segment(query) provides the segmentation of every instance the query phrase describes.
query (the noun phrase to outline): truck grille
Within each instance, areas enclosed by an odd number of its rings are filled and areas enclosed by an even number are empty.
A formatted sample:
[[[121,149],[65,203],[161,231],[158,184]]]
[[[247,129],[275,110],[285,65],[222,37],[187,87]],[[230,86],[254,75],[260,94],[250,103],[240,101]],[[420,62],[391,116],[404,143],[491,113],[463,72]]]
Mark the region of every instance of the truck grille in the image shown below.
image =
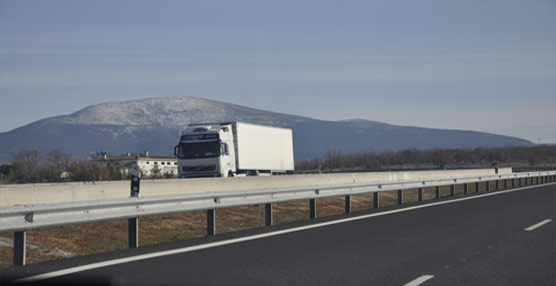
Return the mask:
[[[183,166],[182,169],[183,172],[209,172],[216,171],[216,165],[200,165],[198,166]]]

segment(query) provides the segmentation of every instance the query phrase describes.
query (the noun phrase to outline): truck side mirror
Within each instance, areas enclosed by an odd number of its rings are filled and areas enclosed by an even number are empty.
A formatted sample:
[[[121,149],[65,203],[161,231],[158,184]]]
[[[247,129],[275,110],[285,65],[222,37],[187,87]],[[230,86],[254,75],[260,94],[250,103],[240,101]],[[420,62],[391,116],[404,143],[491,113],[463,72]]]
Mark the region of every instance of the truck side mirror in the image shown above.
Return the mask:
[[[178,149],[179,145],[175,145],[177,146],[174,146],[174,156],[176,156],[177,158],[178,154]]]

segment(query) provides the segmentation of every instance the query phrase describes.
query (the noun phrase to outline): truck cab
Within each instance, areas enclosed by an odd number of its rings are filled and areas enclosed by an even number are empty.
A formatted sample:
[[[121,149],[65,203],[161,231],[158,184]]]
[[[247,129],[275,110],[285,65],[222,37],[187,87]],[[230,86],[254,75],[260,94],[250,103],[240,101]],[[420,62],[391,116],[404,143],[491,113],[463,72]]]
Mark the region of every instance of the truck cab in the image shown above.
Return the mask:
[[[211,125],[191,125],[182,133],[179,143],[174,148],[174,153],[178,160],[178,174],[180,178],[209,177],[226,177],[231,176],[236,173],[234,151],[234,143],[231,124],[215,124]]]
[[[178,160],[178,173],[180,178],[207,177],[252,176],[263,176],[293,174],[294,168],[292,130],[285,128],[266,126],[240,122],[229,122],[227,123],[210,123],[189,125],[181,135],[179,143],[175,146],[174,153]]]

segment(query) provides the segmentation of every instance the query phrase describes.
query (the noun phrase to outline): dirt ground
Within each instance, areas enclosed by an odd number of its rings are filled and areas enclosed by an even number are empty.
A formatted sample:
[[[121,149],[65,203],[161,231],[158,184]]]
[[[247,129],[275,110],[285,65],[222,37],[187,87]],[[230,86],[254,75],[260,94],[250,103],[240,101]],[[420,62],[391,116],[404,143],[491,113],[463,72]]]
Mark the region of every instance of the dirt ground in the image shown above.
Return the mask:
[[[107,252],[127,248],[127,220],[116,220],[103,222],[42,229],[27,232],[27,250],[26,263],[30,264],[68,257]],[[196,211],[190,212],[139,218],[139,246],[145,246],[198,237],[206,236],[206,211]],[[263,227],[265,222],[265,205],[255,205],[216,210],[216,233],[223,233],[259,227]],[[309,219],[309,204],[307,200],[273,204],[273,214],[274,224],[280,224]],[[317,216],[322,217],[344,213],[344,197],[317,199]],[[13,256],[13,233],[0,233],[0,268],[11,268]],[[373,208],[373,194],[351,196],[352,212],[365,210]],[[397,191],[379,193],[380,208],[397,204]],[[404,203],[418,201],[418,189],[404,190],[403,197]],[[423,200],[435,199],[435,188],[423,188]],[[441,197],[450,196],[450,186],[442,186],[441,191]],[[463,194],[463,185],[456,185],[456,195]],[[469,192],[475,192],[475,184],[469,184]],[[480,187],[481,191],[486,190],[486,184],[482,183]],[[496,187],[491,183],[491,191]],[[503,187],[503,180],[499,186]]]

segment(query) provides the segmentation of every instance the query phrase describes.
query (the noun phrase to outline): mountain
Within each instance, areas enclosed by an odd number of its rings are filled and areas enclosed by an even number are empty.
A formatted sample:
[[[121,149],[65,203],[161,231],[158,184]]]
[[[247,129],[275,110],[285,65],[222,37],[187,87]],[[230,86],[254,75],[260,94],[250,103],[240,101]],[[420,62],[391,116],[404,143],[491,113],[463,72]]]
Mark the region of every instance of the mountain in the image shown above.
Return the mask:
[[[191,123],[238,121],[265,125],[292,128],[294,137],[294,149],[296,160],[321,157],[329,150],[339,150],[343,153],[371,150],[379,151],[402,149],[412,147],[423,149],[435,147],[458,148],[490,147],[511,145],[530,146],[535,144],[523,139],[480,132],[390,125],[385,123],[358,119],[339,121],[327,121],[254,109],[233,104],[200,98],[180,96],[181,97],[160,97],[140,100],[106,103],[90,106],[71,114],[43,119],[4,133],[0,133],[0,161],[9,160],[11,152],[23,148],[38,149],[44,154],[54,148],[75,155],[88,156],[91,152],[104,151],[116,154],[148,151],[152,154],[165,155],[171,154],[182,130]]]

